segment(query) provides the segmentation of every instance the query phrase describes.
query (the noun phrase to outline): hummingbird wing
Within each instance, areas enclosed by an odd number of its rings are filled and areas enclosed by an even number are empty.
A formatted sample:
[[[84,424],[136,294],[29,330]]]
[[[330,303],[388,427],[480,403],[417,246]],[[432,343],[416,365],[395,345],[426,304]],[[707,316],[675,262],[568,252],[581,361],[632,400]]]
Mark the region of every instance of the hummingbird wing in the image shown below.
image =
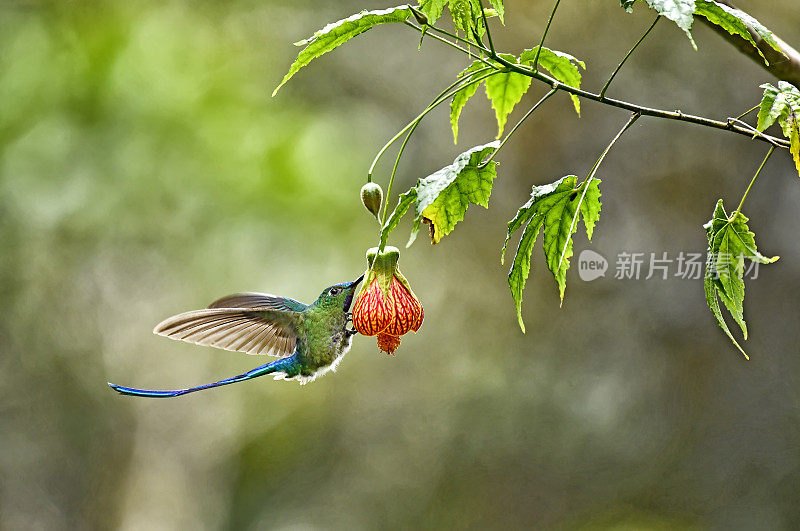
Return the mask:
[[[290,298],[254,292],[244,292],[226,296],[215,301],[208,306],[208,308],[247,308],[270,309],[284,311],[302,312],[309,306]]]
[[[187,312],[169,318],[155,326],[154,333],[171,338],[196,344],[252,354],[268,354],[281,357],[289,356],[294,353],[298,337],[298,326],[303,316],[298,312],[267,309],[213,308]]]

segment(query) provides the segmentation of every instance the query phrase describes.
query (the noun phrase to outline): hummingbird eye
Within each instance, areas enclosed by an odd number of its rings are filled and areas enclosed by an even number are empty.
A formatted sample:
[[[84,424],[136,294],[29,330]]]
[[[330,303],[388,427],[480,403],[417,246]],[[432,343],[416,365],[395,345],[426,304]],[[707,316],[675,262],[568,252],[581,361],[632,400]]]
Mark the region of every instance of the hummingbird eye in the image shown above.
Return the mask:
[[[330,295],[334,296],[338,295],[341,290],[340,288],[332,288],[329,293]]]

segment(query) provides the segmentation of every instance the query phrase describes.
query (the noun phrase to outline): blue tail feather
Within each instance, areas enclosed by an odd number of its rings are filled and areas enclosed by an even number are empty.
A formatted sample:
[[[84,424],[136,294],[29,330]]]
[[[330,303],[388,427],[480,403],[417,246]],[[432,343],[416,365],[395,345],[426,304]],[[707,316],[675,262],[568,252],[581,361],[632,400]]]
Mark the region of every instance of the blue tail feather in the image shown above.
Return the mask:
[[[289,377],[295,376],[299,373],[296,356],[294,355],[289,357],[280,359],[256,368],[242,374],[212,383],[190,388],[175,390],[163,390],[165,391],[139,389],[124,387],[108,382],[109,387],[123,395],[153,398],[168,398],[180,396],[194,392],[239,382],[244,381],[268,374],[284,373]]]

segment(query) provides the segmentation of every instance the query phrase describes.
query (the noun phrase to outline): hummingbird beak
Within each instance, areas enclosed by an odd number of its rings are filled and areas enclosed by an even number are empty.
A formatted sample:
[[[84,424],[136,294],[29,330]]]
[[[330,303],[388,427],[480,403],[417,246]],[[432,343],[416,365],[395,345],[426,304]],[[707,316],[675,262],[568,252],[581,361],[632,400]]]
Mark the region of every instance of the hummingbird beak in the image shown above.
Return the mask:
[[[365,275],[361,275],[358,279],[346,285],[350,291],[345,301],[344,308],[344,312],[348,312],[355,294],[355,289],[358,284],[363,280],[364,276]]]

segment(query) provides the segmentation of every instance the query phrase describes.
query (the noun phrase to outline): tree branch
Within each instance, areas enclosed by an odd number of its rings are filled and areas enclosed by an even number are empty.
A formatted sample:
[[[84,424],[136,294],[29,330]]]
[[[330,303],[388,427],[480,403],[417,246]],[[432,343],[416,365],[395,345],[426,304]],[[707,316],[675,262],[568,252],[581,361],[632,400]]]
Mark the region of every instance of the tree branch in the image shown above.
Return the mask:
[[[786,55],[785,56],[775,50],[760,37],[749,25],[748,30],[757,46],[769,62],[769,66],[765,65],[764,61],[755,48],[745,39],[737,35],[732,35],[722,28],[712,23],[704,17],[697,17],[706,25],[741,52],[779,79],[787,81],[800,88],[800,52],[775,35],[775,40]],[[720,3],[735,8],[728,0],[715,0]]]
[[[518,64],[509,62],[490,50],[473,43],[477,48],[497,63],[505,67],[507,71],[518,73],[548,84],[554,89],[558,89],[585,99],[620,108],[643,115],[686,122],[731,132],[766,142],[777,147],[789,149],[789,141],[764,134],[754,134],[752,130],[736,123],[733,119],[721,121],[694,115],[686,114],[679,110],[670,111],[642,106],[621,100],[610,98],[564,84],[549,76]],[[423,29],[407,21],[406,25],[419,31]],[[434,32],[443,31],[432,25],[427,28]],[[439,38],[443,42],[454,45],[445,39]]]

